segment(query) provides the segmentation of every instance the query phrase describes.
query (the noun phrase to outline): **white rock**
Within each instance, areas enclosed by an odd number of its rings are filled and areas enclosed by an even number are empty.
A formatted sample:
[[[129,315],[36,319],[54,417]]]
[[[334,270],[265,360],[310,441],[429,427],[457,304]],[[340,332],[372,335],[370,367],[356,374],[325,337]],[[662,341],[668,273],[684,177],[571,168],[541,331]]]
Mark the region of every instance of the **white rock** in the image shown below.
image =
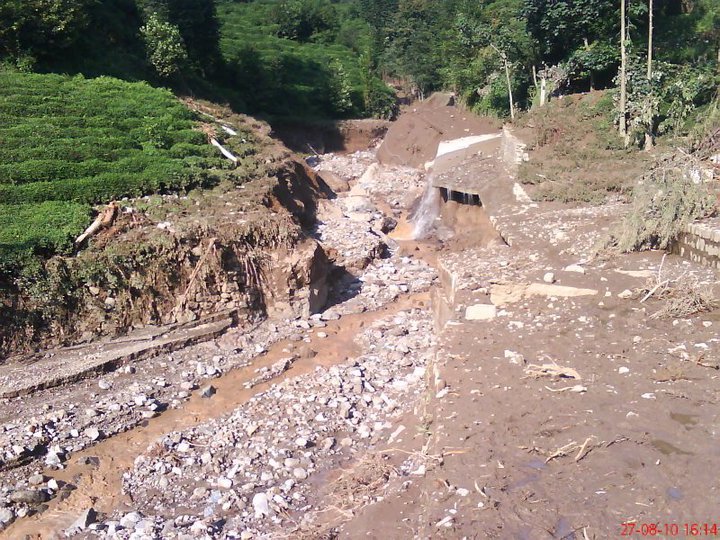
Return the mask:
[[[587,273],[586,272],[585,268],[577,264],[572,264],[565,267],[563,271],[569,272],[573,272],[583,274]]]
[[[191,447],[189,442],[185,441],[181,441],[178,445],[177,447],[177,451],[183,453],[189,452],[189,451]]]
[[[554,283],[555,281],[555,277],[554,273],[550,272],[546,273],[545,273],[543,277],[543,281],[546,283]]]
[[[221,477],[217,479],[217,486],[223,489],[228,489],[232,488],[233,484],[233,482],[230,478]]]
[[[100,438],[100,433],[98,429],[93,427],[88,428],[84,430],[84,435],[90,439],[90,440],[95,441]]]
[[[89,526],[97,521],[97,514],[93,507],[87,509],[82,513],[71,527],[70,529],[73,529],[81,531],[86,530]]]
[[[121,518],[119,523],[123,527],[129,529],[134,528],[137,523],[141,520],[141,516],[136,512],[130,512]]]
[[[618,373],[621,374],[626,374],[630,372],[629,368],[628,368],[624,366],[618,369]]]
[[[295,441],[296,446],[300,448],[307,448],[309,445],[309,441],[306,439],[302,437],[298,437]]]
[[[15,518],[14,512],[8,508],[0,508],[0,525],[7,525],[13,522]]]
[[[497,309],[495,305],[489,304],[478,304],[467,307],[465,313],[465,320],[487,320],[494,319],[497,315]]]
[[[252,502],[256,517],[268,516],[270,513],[268,497],[265,493],[258,493],[253,496]]]
[[[509,360],[511,364],[519,365],[523,365],[525,362],[524,356],[514,351],[508,350],[504,350],[504,357]]]

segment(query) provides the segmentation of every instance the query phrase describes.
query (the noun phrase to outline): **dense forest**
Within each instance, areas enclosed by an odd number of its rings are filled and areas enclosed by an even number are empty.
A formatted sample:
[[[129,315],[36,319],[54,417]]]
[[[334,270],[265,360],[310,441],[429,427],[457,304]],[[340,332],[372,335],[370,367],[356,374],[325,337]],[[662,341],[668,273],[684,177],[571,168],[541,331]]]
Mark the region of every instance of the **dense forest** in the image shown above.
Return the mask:
[[[391,117],[395,112],[394,95],[381,80],[399,83],[418,96],[443,88],[455,90],[475,112],[505,116],[532,105],[540,96],[616,86],[621,60],[621,26],[626,36],[627,120],[641,130],[664,131],[680,126],[693,108],[709,101],[717,87],[720,55],[720,3],[715,0],[623,0],[555,0],[450,0],[439,2],[416,0],[9,0],[0,5],[0,57],[20,70],[57,71],[149,80],[175,89],[225,100],[238,109],[269,116],[338,118],[352,116]]]

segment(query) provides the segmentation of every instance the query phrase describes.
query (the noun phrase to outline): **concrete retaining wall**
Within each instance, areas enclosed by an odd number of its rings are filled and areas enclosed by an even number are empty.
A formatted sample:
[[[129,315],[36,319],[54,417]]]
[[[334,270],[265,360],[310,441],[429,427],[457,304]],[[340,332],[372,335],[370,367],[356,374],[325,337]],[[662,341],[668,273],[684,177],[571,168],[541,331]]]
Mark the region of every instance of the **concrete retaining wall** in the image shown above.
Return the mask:
[[[506,125],[503,129],[501,144],[501,156],[506,166],[511,174],[516,174],[519,165],[524,162],[529,161],[529,156],[527,152],[527,145],[514,135]]]
[[[691,224],[686,227],[685,231],[680,234],[678,239],[672,247],[672,252],[690,260],[718,269],[720,269],[720,219],[716,218],[715,219]]]

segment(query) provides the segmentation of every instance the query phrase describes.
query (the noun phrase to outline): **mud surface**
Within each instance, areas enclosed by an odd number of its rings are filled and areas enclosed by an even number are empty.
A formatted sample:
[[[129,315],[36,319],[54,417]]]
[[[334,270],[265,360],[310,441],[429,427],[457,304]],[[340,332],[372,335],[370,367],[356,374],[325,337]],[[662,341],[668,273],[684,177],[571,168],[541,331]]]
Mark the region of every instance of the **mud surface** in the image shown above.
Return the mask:
[[[457,123],[464,114],[439,97],[401,118],[390,130],[377,157],[375,149],[312,160],[313,167],[338,187],[334,196],[316,203],[316,220],[305,231],[334,265],[327,306],[318,314],[271,314],[267,320],[244,323],[209,341],[129,363],[114,371],[0,403],[3,459],[0,517],[6,538],[70,536],[121,538],[607,538],[621,535],[624,522],[664,528],[717,523],[718,415],[718,311],[682,314],[682,286],[718,288],[716,273],[673,256],[650,252],[600,260],[593,247],[625,208],[617,203],[583,209],[531,201],[517,184],[500,144],[442,160],[441,171],[448,181],[470,174],[493,176],[478,183],[483,206],[445,203],[426,241],[411,240],[414,225],[408,220],[429,179],[419,166],[434,159],[440,141],[497,131],[486,120],[470,119],[473,126]],[[409,125],[431,121],[434,136]]]

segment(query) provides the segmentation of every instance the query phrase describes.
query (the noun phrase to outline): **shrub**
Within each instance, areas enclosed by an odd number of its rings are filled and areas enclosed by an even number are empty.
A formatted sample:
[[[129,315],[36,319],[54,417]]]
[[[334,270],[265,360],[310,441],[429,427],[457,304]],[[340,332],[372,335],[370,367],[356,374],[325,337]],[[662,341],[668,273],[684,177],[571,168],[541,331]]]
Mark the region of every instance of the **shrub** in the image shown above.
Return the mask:
[[[179,30],[177,26],[159,19],[157,15],[153,14],[149,18],[146,24],[140,30],[147,50],[148,60],[160,77],[167,78],[173,76],[181,71],[188,58],[187,52]]]
[[[640,181],[633,191],[631,209],[612,234],[607,246],[622,252],[638,251],[650,249],[667,249],[686,225],[697,219],[709,216],[717,211],[717,197],[706,184],[694,182],[689,176],[691,165],[687,163],[676,163],[667,161],[661,163]]]

